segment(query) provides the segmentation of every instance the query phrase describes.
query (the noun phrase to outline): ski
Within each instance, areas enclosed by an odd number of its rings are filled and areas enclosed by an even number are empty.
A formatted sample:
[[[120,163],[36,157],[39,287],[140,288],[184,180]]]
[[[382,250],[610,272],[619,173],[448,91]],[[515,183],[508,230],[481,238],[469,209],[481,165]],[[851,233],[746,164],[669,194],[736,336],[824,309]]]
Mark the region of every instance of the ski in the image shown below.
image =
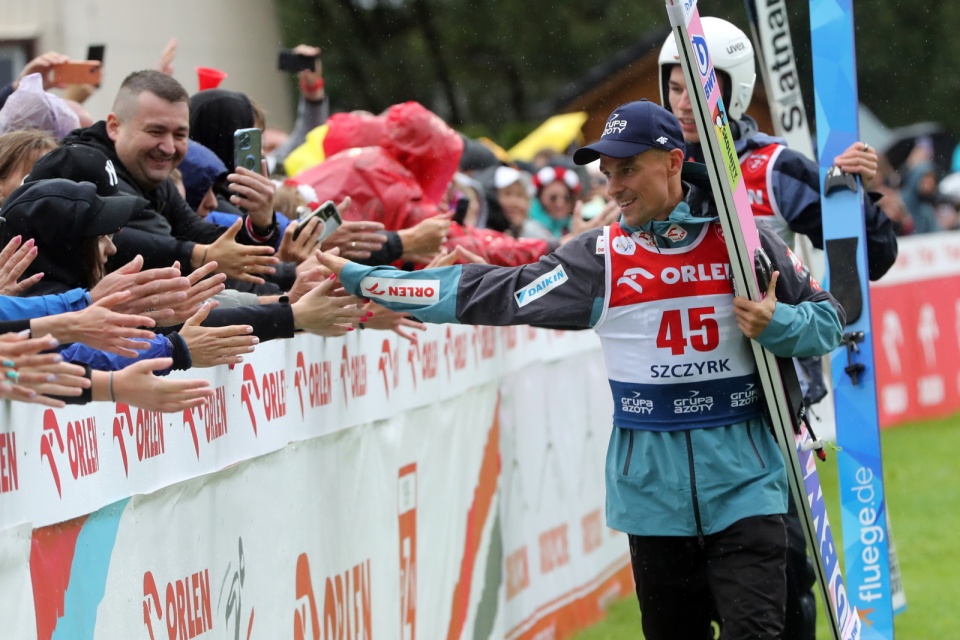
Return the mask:
[[[786,0],[744,0],[755,51],[762,78],[776,136],[784,139],[787,146],[815,162],[816,159],[791,36]],[[836,439],[836,425],[828,356],[821,359],[824,366],[819,381],[806,380],[810,385],[822,384],[827,394],[807,411],[816,420],[818,434],[832,440]],[[798,233],[793,248],[816,279],[823,281],[825,268],[824,252],[815,248],[807,236]],[[812,372],[804,370],[804,375],[809,377]]]
[[[680,54],[680,61],[697,118],[697,125],[729,255],[734,282],[739,291],[757,302],[763,294],[757,278],[756,262],[763,254],[726,114],[722,102],[715,72],[706,46],[696,0],[666,0],[667,11]],[[797,436],[794,431],[794,417],[777,358],[755,341],[751,342],[774,433],[785,462],[788,481],[800,514],[809,548],[818,550],[813,558],[831,632],[836,640],[848,640],[860,637],[860,620],[846,593],[817,475],[813,451],[815,445],[804,430]],[[793,370],[791,362],[783,370]]]
[[[832,354],[831,363],[838,441],[845,454],[838,459],[841,498],[845,565],[851,601],[859,610],[865,623],[863,638],[894,638],[890,556],[877,403],[862,187],[854,175],[845,174],[833,165],[833,159],[859,139],[857,82],[852,0],[810,0],[810,21],[815,94],[817,143],[821,185],[822,221],[827,263],[826,287],[843,306],[848,317],[842,346]]]

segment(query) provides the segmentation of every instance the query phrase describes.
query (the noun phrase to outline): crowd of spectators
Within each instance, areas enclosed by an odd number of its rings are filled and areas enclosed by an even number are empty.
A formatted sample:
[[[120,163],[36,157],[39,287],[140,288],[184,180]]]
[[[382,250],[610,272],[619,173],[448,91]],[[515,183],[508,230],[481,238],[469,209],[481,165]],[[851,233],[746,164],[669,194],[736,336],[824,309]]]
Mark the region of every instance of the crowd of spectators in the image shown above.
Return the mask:
[[[952,172],[940,179],[941,172],[934,159],[933,146],[928,138],[921,136],[913,141],[913,146],[901,166],[894,168],[887,163],[881,166],[884,177],[882,185],[876,189],[882,194],[881,207],[893,222],[898,236],[916,235],[960,229],[960,162],[955,161]]]
[[[465,261],[511,266],[533,262],[581,232],[617,221],[620,209],[606,196],[605,179],[595,166],[576,166],[569,155],[548,147],[528,161],[512,159],[493,142],[465,137],[416,102],[399,104],[378,115],[359,111],[331,114],[318,48],[301,45],[296,52],[316,59],[315,69],[298,72],[300,92],[296,122],[290,133],[270,127],[256,101],[242,92],[213,88],[191,95],[170,73],[176,43],[170,43],[156,69],[135,71],[126,76],[108,114],[89,114],[81,103],[96,87],[55,85],[53,69],[68,59],[52,51],[29,61],[17,80],[0,93],[0,397],[50,405],[109,400],[158,411],[178,411],[202,403],[211,392],[204,381],[164,378],[169,370],[237,363],[263,341],[290,337],[299,331],[334,337],[359,328],[392,330],[407,338],[424,326],[413,318],[345,294],[335,277],[320,264],[320,251],[331,251],[364,264],[392,264],[408,270]],[[960,180],[935,181],[930,158],[919,144],[899,174],[888,174],[882,206],[902,234],[960,228]],[[234,131],[250,128],[262,130],[262,168],[234,166]],[[309,214],[327,200],[335,202],[344,223],[323,241],[324,223]]]

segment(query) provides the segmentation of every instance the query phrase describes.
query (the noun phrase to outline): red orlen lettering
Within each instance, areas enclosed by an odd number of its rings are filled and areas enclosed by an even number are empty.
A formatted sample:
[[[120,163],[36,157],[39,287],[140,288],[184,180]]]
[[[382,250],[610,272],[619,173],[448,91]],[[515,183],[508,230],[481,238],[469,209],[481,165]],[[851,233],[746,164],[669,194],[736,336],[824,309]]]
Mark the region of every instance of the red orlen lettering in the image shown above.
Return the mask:
[[[460,371],[465,369],[467,365],[467,353],[468,339],[466,333],[457,333],[455,336],[451,327],[447,327],[446,332],[446,338],[444,348],[444,354],[447,367],[447,375],[449,379],[454,371]]]
[[[341,574],[331,576],[326,579],[323,613],[323,633],[321,637],[319,609],[312,581],[307,553],[298,556],[295,580],[295,592],[297,600],[294,612],[294,640],[321,640],[326,639],[349,640],[372,640],[371,575],[369,558]]]
[[[285,371],[280,370],[265,374],[262,379],[262,385],[265,414],[268,422],[286,416],[286,394]]]
[[[198,419],[203,422],[203,433],[208,444],[224,435],[228,432],[226,417],[226,403],[225,386],[215,387],[213,396],[205,400],[203,404],[198,407],[185,410],[183,414],[183,424],[190,429],[196,454],[198,461],[200,456],[200,449],[198,429]]]
[[[439,349],[439,345],[437,341],[430,341],[426,342],[421,345],[415,334],[408,347],[407,360],[410,365],[413,378],[414,389],[416,389],[418,374],[421,380],[429,380],[435,378],[438,372]],[[417,365],[417,361],[419,364],[419,369]]]
[[[506,597],[508,601],[528,587],[530,583],[528,557],[526,544],[507,556],[505,561],[506,571]]]
[[[165,450],[164,427],[162,413],[137,409],[136,420],[132,417],[131,407],[123,403],[116,403],[116,414],[113,421],[113,436],[118,442],[125,473],[128,477],[128,461],[125,443],[125,432],[131,437],[136,436],[137,452],[138,460],[142,461],[163,454]]]
[[[0,494],[17,491],[19,487],[17,459],[16,438],[15,432],[6,433],[0,433]]]
[[[504,342],[507,350],[512,350],[516,348],[518,343],[518,330],[517,326],[506,326],[499,329],[504,337]]]
[[[474,326],[473,341],[475,355],[479,346],[479,352],[478,363],[481,359],[486,360],[492,358],[496,355],[496,331],[494,327],[488,326]]]
[[[213,627],[209,570],[205,569],[166,584],[162,606],[154,575],[149,571],[144,574],[143,585],[143,610],[144,622],[151,640],[156,640],[153,627],[154,621],[164,623],[167,630],[169,640],[189,640],[210,631]]]
[[[388,290],[387,295],[397,297],[412,297],[421,298],[425,297],[430,298],[435,295],[435,290],[431,287],[397,286],[388,286]]]
[[[72,476],[76,479],[96,473],[99,469],[99,459],[96,428],[95,418],[90,417],[84,419],[68,422],[67,429],[67,447]]]
[[[246,405],[255,436],[257,435],[257,421],[253,403],[254,397],[258,402],[260,399],[260,390],[257,381],[256,374],[251,364],[248,363],[244,365],[241,392],[241,403]]]
[[[385,338],[382,343],[381,352],[378,364],[378,370],[381,372],[385,388],[386,398],[389,400],[391,389],[396,389],[399,384],[400,375],[399,346],[391,350],[391,341]],[[412,336],[416,341],[416,335]]]
[[[315,362],[306,362],[302,352],[298,352],[297,363],[294,380],[294,385],[297,390],[301,409],[301,416],[305,418],[305,411],[307,407],[313,409],[330,404],[332,400],[332,366],[329,361]],[[306,396],[307,403],[303,402]]]
[[[350,356],[346,345],[343,345],[342,352],[341,367],[340,372],[343,383],[345,405],[352,398],[357,398],[365,396],[367,391],[367,379],[366,356],[361,354],[357,356]]]
[[[570,559],[568,543],[568,529],[567,524],[562,524],[541,534],[539,538],[540,554],[540,568],[541,574],[546,574],[569,563]]]
[[[601,512],[598,508],[582,517],[581,522],[583,545],[583,551],[585,555],[590,553],[598,548],[602,545],[603,537],[603,526]]]

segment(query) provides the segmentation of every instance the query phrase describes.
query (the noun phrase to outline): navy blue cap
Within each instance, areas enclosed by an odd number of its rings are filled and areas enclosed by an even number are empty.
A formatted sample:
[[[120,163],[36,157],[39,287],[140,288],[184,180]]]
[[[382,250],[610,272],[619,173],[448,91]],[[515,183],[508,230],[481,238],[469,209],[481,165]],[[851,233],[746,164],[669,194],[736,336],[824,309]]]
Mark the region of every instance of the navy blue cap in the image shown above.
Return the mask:
[[[599,159],[600,155],[616,158],[625,158],[637,155],[651,149],[685,149],[684,141],[680,125],[676,117],[658,104],[645,99],[621,105],[610,114],[600,140],[577,150],[572,157],[577,165],[584,165]]]

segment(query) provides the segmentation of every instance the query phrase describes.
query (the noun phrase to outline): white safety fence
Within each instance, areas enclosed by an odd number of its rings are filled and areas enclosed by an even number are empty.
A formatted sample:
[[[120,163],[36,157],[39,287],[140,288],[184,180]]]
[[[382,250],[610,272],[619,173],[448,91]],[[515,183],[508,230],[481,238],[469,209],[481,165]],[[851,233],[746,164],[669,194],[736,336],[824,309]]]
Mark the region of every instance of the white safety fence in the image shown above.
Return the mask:
[[[603,469],[612,406],[598,343],[593,333],[445,325],[432,327],[411,344],[388,332],[363,331],[338,340],[306,336],[262,345],[242,366],[174,375],[208,377],[217,394],[203,409],[167,416],[102,402],[55,411],[17,403],[0,409],[0,612],[5,638],[299,638],[560,638],[598,619],[607,603],[632,591],[625,538],[605,527]]]

